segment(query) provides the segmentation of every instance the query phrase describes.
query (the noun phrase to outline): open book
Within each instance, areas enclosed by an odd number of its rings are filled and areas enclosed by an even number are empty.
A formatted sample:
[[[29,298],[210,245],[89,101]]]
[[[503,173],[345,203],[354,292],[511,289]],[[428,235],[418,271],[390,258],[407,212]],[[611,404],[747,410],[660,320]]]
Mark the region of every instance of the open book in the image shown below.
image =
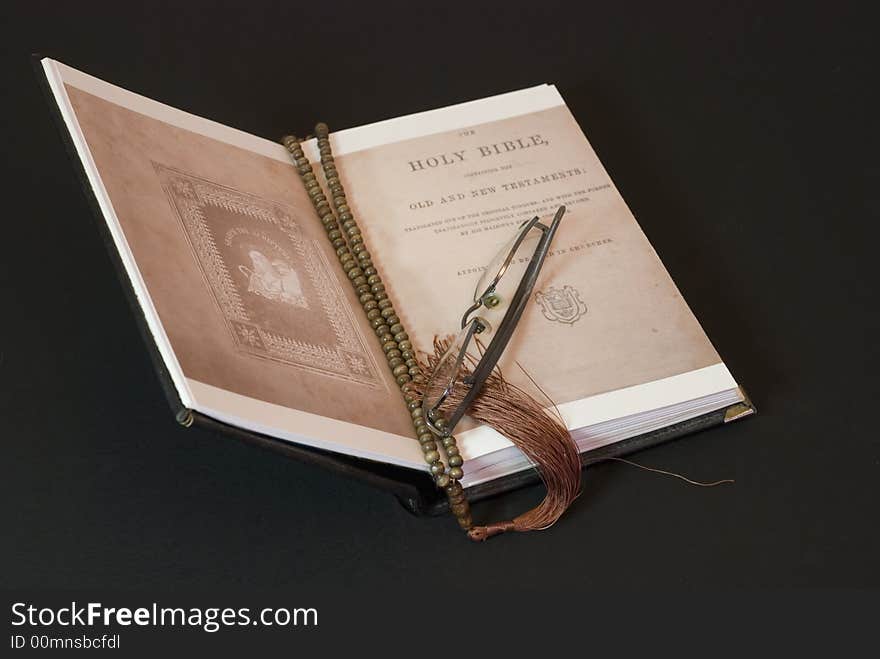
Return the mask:
[[[410,508],[430,509],[432,484],[407,412],[376,340],[283,146],[155,102],[45,58],[39,63],[134,295],[181,422],[218,423],[258,441],[290,445],[298,456],[312,455],[383,484],[407,483]],[[525,312],[499,365],[506,378],[532,392],[536,382],[557,407],[587,461],[627,451],[751,413],[753,409],[686,304],[554,86],[541,86],[331,133],[337,165],[374,260],[416,348],[430,350],[435,336],[453,334],[483,269],[523,219],[551,215],[561,203],[568,208]],[[465,419],[455,433],[465,462],[463,484],[475,498],[535,478],[532,467],[502,435]],[[320,160],[312,140],[304,144],[314,163]]]

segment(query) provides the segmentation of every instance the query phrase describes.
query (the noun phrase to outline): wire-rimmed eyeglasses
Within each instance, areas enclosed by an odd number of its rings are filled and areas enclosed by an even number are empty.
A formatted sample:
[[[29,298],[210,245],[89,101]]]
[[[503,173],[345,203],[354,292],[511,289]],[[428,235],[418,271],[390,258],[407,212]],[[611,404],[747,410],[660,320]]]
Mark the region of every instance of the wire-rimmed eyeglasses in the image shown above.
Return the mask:
[[[422,408],[426,424],[436,435],[445,436],[450,434],[481,390],[486,379],[495,367],[509,341],[529,299],[553,238],[566,209],[561,205],[548,227],[537,216],[521,224],[512,237],[489,264],[476,286],[471,304],[461,318],[461,330],[438,361],[428,381],[425,391]],[[469,347],[475,336],[493,331],[488,319],[476,313],[481,309],[504,309],[504,315],[478,363],[467,377],[458,379]],[[470,387],[460,403],[448,414],[441,413],[441,408],[457,385]],[[520,278],[506,276],[514,263],[529,263]]]

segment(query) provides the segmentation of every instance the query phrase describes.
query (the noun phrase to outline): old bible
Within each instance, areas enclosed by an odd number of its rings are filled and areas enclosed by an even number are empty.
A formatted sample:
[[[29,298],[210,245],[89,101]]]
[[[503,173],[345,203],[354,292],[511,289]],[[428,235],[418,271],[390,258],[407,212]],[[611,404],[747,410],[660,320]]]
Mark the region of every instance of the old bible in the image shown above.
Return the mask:
[[[444,505],[429,476],[408,415],[373,332],[326,238],[284,146],[173,108],[102,81],[53,60],[42,59],[38,65],[64,134],[79,165],[179,423],[202,424],[366,480],[396,494],[413,511],[434,511]],[[550,214],[563,203],[568,210],[519,325],[499,365],[506,377],[527,391],[537,384],[571,431],[586,464],[750,414],[755,410],[706,336],[554,86],[540,86],[331,133],[337,163],[378,269],[417,349],[430,350],[434,337],[455,333],[460,313],[488,261],[523,219]],[[462,482],[472,501],[536,479],[533,467],[505,437],[466,418],[456,432],[465,464]],[[304,144],[317,160],[313,141]]]

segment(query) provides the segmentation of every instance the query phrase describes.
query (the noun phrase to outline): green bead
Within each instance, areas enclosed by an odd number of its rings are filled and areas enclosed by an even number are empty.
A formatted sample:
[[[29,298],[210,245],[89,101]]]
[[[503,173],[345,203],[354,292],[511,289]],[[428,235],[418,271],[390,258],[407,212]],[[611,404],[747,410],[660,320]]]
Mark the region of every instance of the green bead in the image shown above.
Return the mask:
[[[435,452],[439,457],[439,453],[437,451],[438,446],[437,446],[436,442],[423,442],[421,445],[422,450],[427,454],[429,452]]]
[[[436,477],[444,472],[445,468],[443,464],[439,462],[435,462],[430,465],[430,471],[432,475]]]
[[[371,320],[373,320],[377,318],[380,318],[380,311],[377,309],[373,309],[367,312],[367,318]]]
[[[447,452],[448,460],[448,465],[451,467],[461,467],[463,463],[463,460],[460,455],[449,456]]]
[[[389,357],[388,362],[389,366],[393,369],[400,365],[405,365],[400,357]]]
[[[410,410],[411,412],[411,417],[414,419],[421,419],[422,417],[422,412],[421,405],[419,405],[419,406]]]
[[[403,385],[412,381],[414,379],[408,374],[403,374],[398,376],[396,380],[397,385],[402,387]]]
[[[470,514],[465,514],[467,515],[457,516],[456,518],[460,526],[464,530],[469,530],[473,527],[472,518]]]
[[[460,517],[468,513],[469,505],[465,502],[461,502],[450,505],[450,510],[456,517]]]
[[[446,490],[447,495],[455,495],[463,493],[463,488],[461,484],[457,482],[447,487]]]
[[[421,401],[416,400],[411,402],[407,404],[408,410],[412,411],[413,410],[421,407]]]
[[[429,464],[431,464],[439,460],[440,456],[439,452],[435,450],[432,450],[425,453],[424,456],[425,461]]]
[[[445,473],[436,476],[435,481],[438,487],[445,488],[451,481],[450,476]]]
[[[448,471],[450,478],[451,478],[457,481],[463,477],[463,470],[459,467],[453,467]]]
[[[395,367],[392,371],[392,373],[395,377],[401,375],[405,373],[408,373],[408,369],[405,364],[401,364],[400,366]]]
[[[427,442],[431,442],[435,441],[436,437],[433,433],[428,432],[426,433],[422,433],[418,434],[418,440],[423,443]]]

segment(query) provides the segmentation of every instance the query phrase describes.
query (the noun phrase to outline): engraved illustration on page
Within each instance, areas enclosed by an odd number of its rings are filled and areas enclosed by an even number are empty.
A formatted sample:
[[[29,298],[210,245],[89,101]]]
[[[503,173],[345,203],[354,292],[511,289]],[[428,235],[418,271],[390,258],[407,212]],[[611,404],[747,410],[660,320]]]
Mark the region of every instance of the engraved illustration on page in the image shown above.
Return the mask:
[[[173,209],[184,229],[195,258],[228,326],[236,350],[255,356],[335,378],[378,388],[383,386],[376,363],[366,346],[366,340],[356,323],[337,278],[319,247],[303,235],[293,216],[291,208],[153,162],[154,167]]]
[[[565,324],[573,324],[586,314],[587,310],[585,303],[581,300],[579,292],[573,287],[566,284],[562,289],[552,286],[544,291],[537,292],[534,299],[541,309],[543,315],[548,320]]]

